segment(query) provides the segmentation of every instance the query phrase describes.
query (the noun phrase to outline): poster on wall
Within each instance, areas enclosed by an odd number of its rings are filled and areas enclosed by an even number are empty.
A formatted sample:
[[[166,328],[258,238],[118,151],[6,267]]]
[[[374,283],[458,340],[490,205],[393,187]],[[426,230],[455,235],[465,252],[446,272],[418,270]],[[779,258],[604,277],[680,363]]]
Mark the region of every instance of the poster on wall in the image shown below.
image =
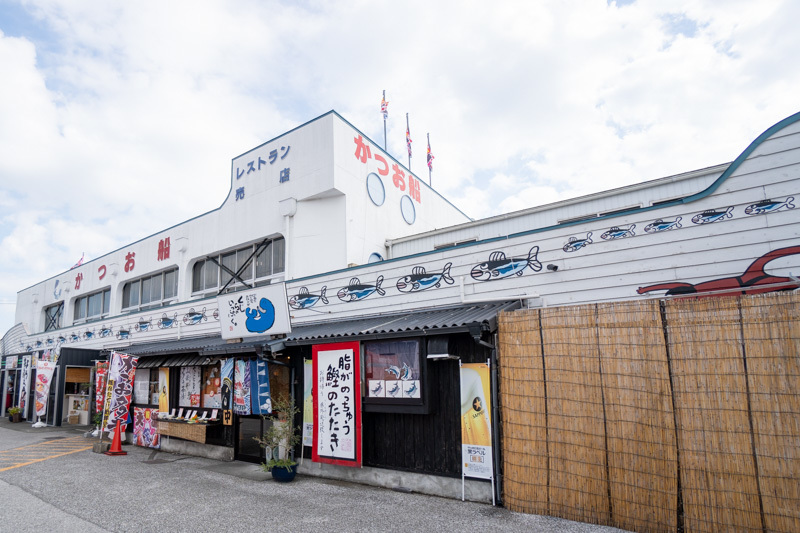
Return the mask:
[[[157,429],[158,409],[142,408],[136,407],[134,410],[134,444],[138,446],[160,449],[160,435]]]
[[[489,368],[488,363],[469,363],[460,365],[461,399],[462,459],[462,476],[486,479],[493,479],[492,441],[491,430],[491,414]]]
[[[303,406],[303,429],[302,438],[303,446],[313,446],[313,431],[314,407],[312,390],[313,388],[313,369],[312,360],[304,360],[304,383]]]
[[[213,365],[211,366],[203,367],[202,394],[202,406],[206,408],[217,408],[221,407],[221,390],[220,365]]]
[[[226,339],[239,338],[271,334],[270,335],[290,333],[291,329],[286,292],[284,283],[277,283],[249,290],[236,292],[217,297],[217,303],[220,314],[221,338]]]
[[[419,345],[419,340],[392,340],[390,341],[374,341],[364,343],[364,370],[367,387],[365,403],[404,404],[422,404],[421,385],[421,365]]]
[[[322,345],[314,345],[312,349],[314,382],[313,395],[315,431],[313,435],[312,458],[314,462],[320,462],[357,467],[361,467],[361,418],[359,361],[360,347],[358,342],[348,342]]]
[[[257,415],[266,415],[271,414],[272,408],[268,370],[268,365],[266,361],[260,360],[251,360],[250,365],[252,414]]]
[[[108,362],[98,362],[96,363],[95,374],[95,413],[103,413],[105,395],[105,387],[109,364]]]
[[[123,433],[127,425],[136,367],[138,362],[138,357],[128,355],[117,352],[111,352],[107,390],[108,404],[106,408],[107,414],[107,420],[104,431],[114,432],[118,420],[120,424],[120,429]]]
[[[18,406],[21,410],[21,416],[24,420],[28,418],[28,402],[27,400],[29,392],[29,387],[31,376],[32,356],[23,356],[21,360],[21,370],[18,400]]]
[[[250,367],[248,360],[240,359],[236,359],[234,365],[234,378],[233,401],[233,413],[240,415],[249,415],[251,411],[250,388]]]
[[[228,358],[228,359],[221,361],[221,376],[222,380],[221,395],[222,410],[228,410],[232,409],[233,378],[234,376],[234,358]]]
[[[200,367],[194,366],[180,368],[179,403],[179,407],[200,407],[200,394],[201,374]]]
[[[158,400],[159,412],[168,413],[169,411],[169,368],[159,368],[158,381],[159,396]]]
[[[35,390],[35,397],[36,415],[39,417],[45,417],[47,409],[47,400],[49,393],[51,383],[55,368],[55,363],[48,361],[38,361],[37,368]]]
[[[150,403],[149,398],[149,394],[150,376],[147,368],[136,373],[134,383],[134,403],[146,405]]]

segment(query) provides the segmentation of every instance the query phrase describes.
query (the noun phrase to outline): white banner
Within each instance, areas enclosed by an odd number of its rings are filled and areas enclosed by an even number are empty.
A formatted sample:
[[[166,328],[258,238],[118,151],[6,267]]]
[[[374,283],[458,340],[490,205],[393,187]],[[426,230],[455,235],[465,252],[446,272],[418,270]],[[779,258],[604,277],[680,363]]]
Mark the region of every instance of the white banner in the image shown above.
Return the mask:
[[[46,415],[49,391],[56,364],[55,362],[39,360],[37,364],[37,369],[35,391],[35,396],[36,416],[43,417]]]
[[[28,419],[28,401],[29,387],[31,375],[32,363],[32,356],[28,355],[21,358],[21,367],[20,382],[18,388],[19,392],[18,399],[18,405],[21,410],[21,418]]]
[[[265,286],[246,291],[241,291],[220,296],[216,299],[220,314],[221,337],[225,339],[238,338],[270,334],[279,334],[291,332],[285,284],[281,283]]]

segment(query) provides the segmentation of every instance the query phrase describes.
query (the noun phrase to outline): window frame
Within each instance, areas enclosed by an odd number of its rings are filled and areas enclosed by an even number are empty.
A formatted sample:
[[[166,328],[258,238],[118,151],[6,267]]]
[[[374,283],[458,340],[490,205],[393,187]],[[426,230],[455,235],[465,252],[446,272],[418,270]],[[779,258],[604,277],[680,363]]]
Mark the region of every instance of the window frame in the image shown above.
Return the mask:
[[[63,327],[64,315],[64,300],[47,306],[43,310],[45,323],[44,326],[44,332],[57,330]],[[50,315],[50,309],[56,309],[55,318]]]
[[[166,306],[178,300],[178,290],[179,268],[176,265],[172,268],[135,279],[129,280],[123,284],[121,308],[121,312],[134,312],[157,308]],[[168,275],[174,274],[174,289],[171,296],[167,296],[166,284]],[[153,283],[156,278],[159,278],[158,287],[158,296],[157,300],[152,298],[154,292]],[[132,296],[135,290],[136,299],[135,303],[131,304]],[[146,302],[144,292],[146,286],[148,293]]]
[[[204,296],[212,293],[219,294],[224,286],[224,294],[271,284],[274,280],[280,280],[285,274],[285,238],[281,236],[245,246],[211,255],[196,261],[192,267],[192,296]],[[237,273],[241,267],[240,260],[248,261],[246,269],[240,276],[249,286],[234,278],[225,268]],[[259,275],[266,263],[269,267],[267,274]],[[268,260],[262,258],[266,252],[270,255]],[[214,269],[216,275],[212,276],[209,269]],[[212,278],[216,278],[216,284],[212,284]],[[260,253],[255,252],[261,248]]]
[[[106,288],[76,297],[73,301],[73,325],[86,323],[98,320],[102,320],[110,314],[110,300],[111,294],[110,286]],[[89,315],[90,306],[89,305],[90,299],[99,295],[100,297],[100,310],[99,314]],[[84,314],[82,317],[78,311],[79,306]]]

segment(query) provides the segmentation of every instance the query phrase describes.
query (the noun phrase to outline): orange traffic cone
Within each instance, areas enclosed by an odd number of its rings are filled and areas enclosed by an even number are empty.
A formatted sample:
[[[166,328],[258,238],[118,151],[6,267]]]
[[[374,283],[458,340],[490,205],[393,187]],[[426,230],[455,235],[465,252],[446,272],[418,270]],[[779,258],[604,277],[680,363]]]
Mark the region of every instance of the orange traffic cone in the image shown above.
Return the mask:
[[[117,420],[115,431],[111,447],[109,451],[103,452],[107,455],[127,455],[127,452],[121,450],[121,445],[120,422],[121,421]]]

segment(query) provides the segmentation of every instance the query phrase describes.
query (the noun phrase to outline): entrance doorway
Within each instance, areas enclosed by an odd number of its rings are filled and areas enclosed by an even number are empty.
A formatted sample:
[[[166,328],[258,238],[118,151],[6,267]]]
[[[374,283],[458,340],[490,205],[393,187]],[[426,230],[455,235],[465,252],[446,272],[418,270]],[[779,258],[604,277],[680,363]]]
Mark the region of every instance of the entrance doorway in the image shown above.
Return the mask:
[[[253,437],[260,437],[265,429],[265,421],[259,416],[238,416],[236,447],[236,460],[259,464],[265,461],[264,456],[264,451]]]

